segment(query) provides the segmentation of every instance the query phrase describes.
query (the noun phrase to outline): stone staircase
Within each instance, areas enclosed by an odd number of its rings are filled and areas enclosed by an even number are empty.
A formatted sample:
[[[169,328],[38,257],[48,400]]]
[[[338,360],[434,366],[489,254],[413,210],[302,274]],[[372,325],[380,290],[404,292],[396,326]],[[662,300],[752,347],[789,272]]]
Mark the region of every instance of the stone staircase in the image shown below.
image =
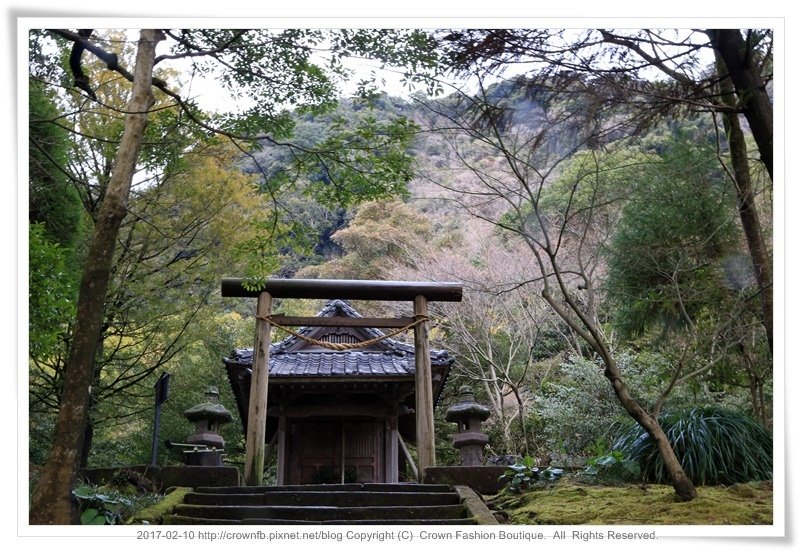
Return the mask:
[[[171,525],[185,524],[198,525],[208,524],[281,525],[309,524],[386,525],[468,525],[497,523],[480,498],[468,487],[433,484],[364,484],[322,485],[297,485],[258,487],[199,487],[185,496],[184,503],[176,506],[173,514],[164,517],[163,523]]]

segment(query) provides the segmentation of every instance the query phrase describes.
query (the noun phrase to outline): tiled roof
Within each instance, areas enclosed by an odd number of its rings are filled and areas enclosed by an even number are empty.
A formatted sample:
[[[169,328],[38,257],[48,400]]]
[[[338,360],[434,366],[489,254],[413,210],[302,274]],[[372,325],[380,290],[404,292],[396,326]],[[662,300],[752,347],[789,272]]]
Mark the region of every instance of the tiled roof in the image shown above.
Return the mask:
[[[283,340],[270,346],[270,376],[281,377],[372,376],[411,376],[415,374],[414,346],[388,338],[367,349],[344,351],[331,351],[311,345],[307,345],[294,335]],[[359,313],[342,300],[332,300],[316,316],[333,316],[362,317]],[[253,349],[236,349],[228,358],[224,359],[226,364],[252,367]],[[453,361],[446,351],[438,350],[431,350],[431,365],[436,366],[449,366]],[[372,328],[358,328],[359,332],[367,339],[383,335],[379,330]],[[310,335],[319,329],[312,327],[304,327],[296,332],[302,335]]]
[[[364,376],[385,375],[414,375],[414,359],[390,353],[350,351],[344,352],[307,352],[285,353],[276,354],[270,358],[270,376],[304,376],[308,377],[317,376],[341,376],[360,375]]]

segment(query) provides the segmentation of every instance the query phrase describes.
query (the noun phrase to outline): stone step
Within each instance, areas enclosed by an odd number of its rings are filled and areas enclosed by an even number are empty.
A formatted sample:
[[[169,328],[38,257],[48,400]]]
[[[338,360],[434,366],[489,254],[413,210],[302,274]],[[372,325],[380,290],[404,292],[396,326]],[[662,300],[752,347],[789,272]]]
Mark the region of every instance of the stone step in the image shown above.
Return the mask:
[[[376,483],[363,483],[362,487],[364,491],[381,492],[410,492],[419,493],[430,492],[434,493],[453,492],[453,486],[446,484],[429,484],[407,483],[398,484]]]
[[[237,505],[223,506],[182,504],[175,507],[174,515],[190,517],[217,519],[267,519],[321,521],[332,520],[380,520],[403,519],[454,519],[467,517],[466,510],[462,504],[431,506],[382,506],[360,507],[312,506],[245,506]]]
[[[342,492],[347,491],[362,491],[362,484],[320,484],[318,485],[299,485],[263,486],[245,487],[241,486],[235,487],[197,487],[194,492],[208,494],[261,494],[271,492],[317,492],[338,491]]]
[[[220,519],[200,517],[185,516],[183,515],[172,514],[170,515],[165,515],[162,520],[162,525],[237,525],[242,524],[241,520],[231,519]]]
[[[334,484],[265,486],[247,487],[197,487],[194,492],[209,494],[243,494],[252,493],[257,494],[273,492],[285,492],[289,491],[298,492],[358,491],[385,492],[392,492],[396,493],[405,492],[421,493],[430,492],[436,493],[447,492],[452,492],[452,486],[444,484],[428,484],[406,483],[391,484],[379,483],[356,483],[352,484]]]
[[[455,492],[431,492],[423,493],[401,492],[346,491],[309,491],[305,492],[289,491],[277,491],[259,494],[253,493],[237,494],[229,493],[223,494],[191,492],[184,497],[184,504],[200,505],[281,506],[338,506],[342,507],[375,506],[419,506],[452,505],[461,503],[459,497]]]
[[[376,526],[391,525],[475,525],[474,520],[467,518],[439,519],[418,519],[399,519],[377,520],[373,519],[359,520],[333,520],[317,521],[295,520],[267,519],[245,519],[240,522],[243,525],[372,525]]]
[[[449,519],[400,519],[378,520],[371,519],[363,520],[325,520],[319,521],[297,520],[249,518],[241,520],[229,519],[216,519],[202,518],[178,515],[164,516],[163,524],[168,525],[381,525],[475,525],[474,520],[461,518]]]

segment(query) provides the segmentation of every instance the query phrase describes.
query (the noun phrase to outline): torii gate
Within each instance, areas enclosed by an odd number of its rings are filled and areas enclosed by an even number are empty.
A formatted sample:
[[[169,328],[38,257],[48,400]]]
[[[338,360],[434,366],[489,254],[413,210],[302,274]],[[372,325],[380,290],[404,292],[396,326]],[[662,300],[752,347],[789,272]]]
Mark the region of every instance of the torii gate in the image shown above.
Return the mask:
[[[243,284],[244,280],[239,278],[223,278],[221,287],[223,297],[257,297],[255,339],[249,403],[244,480],[247,486],[261,486],[264,467],[269,368],[270,322],[283,326],[312,326],[317,325],[349,327],[360,326],[391,328],[404,328],[414,324],[416,425],[419,479],[423,480],[426,467],[435,465],[432,380],[427,318],[428,314],[428,301],[460,302],[462,298],[462,287],[460,283],[409,282],[399,281],[302,279],[268,279],[258,290],[247,290]],[[345,299],[400,301],[414,301],[414,318],[340,318],[294,317],[271,314],[272,298]]]

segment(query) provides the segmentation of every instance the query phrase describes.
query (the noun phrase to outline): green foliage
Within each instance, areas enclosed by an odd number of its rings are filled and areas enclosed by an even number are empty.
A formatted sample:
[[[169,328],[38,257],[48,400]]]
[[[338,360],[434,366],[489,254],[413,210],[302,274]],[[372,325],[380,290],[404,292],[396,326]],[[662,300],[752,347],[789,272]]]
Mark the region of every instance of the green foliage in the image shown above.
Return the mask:
[[[181,31],[183,40],[172,45],[174,55],[198,50],[219,50],[215,55],[194,58],[194,70],[207,74],[215,72],[222,87],[228,90],[234,99],[247,98],[246,107],[212,117],[212,122],[227,131],[242,135],[269,134],[274,140],[285,140],[293,134],[294,122],[285,106],[291,106],[302,113],[322,114],[336,107],[339,85],[352,77],[343,63],[344,58],[353,55],[380,59],[390,64],[401,63],[410,68],[407,78],[410,85],[415,80],[435,89],[435,82],[424,76],[434,70],[436,61],[430,41],[424,32],[386,29],[287,29],[279,31],[267,29],[196,29]],[[375,91],[373,78],[359,83],[360,94],[368,99]],[[219,44],[227,44],[227,48],[219,49]]]
[[[616,399],[610,386],[602,374],[602,368],[595,362],[576,356],[561,365],[557,374],[542,385],[540,393],[536,396],[532,410],[536,429],[534,433],[540,441],[540,448],[546,451],[560,465],[582,465],[597,440],[607,438],[611,428],[624,414]]]
[[[236,403],[220,360],[234,348],[252,345],[252,323],[235,312],[212,314],[194,322],[189,342],[162,368],[171,373],[169,398],[162,406],[161,429],[158,465],[180,465],[183,459],[176,450],[167,450],[163,441],[185,442],[186,437],[194,431],[194,424],[187,421],[183,414],[189,408],[203,401],[206,387],[210,385],[217,386],[220,392],[220,401],[233,415],[233,422],[220,426],[220,433],[225,440],[226,463],[235,464],[243,461],[243,434]],[[129,416],[116,419],[110,410],[121,410],[117,400],[113,399],[98,405],[97,418],[105,420],[97,429],[89,461],[90,467],[101,467],[138,464],[150,462],[153,414],[153,385],[160,372],[155,372],[143,380],[143,401],[134,403],[139,407]]]
[[[152,407],[146,410],[142,408],[136,415],[131,415],[120,420],[114,420],[108,410],[117,407],[116,403],[104,401],[97,405],[95,416],[99,421],[94,429],[94,437],[87,465],[91,468],[103,468],[147,463],[150,459],[152,435]],[[164,434],[163,428],[160,449],[160,453],[164,454],[163,446]]]
[[[280,271],[293,258],[310,256],[312,252],[314,234],[304,222],[288,219],[275,211],[272,216],[262,216],[250,221],[250,237],[236,245],[234,250],[237,257],[246,263],[244,270],[245,279],[243,283],[245,289],[256,290],[261,288],[266,278]]]
[[[363,29],[359,30],[341,29],[331,37],[334,51],[341,57],[355,55],[379,60],[387,65],[400,68],[403,72],[402,84],[411,89],[416,84],[425,85],[428,95],[438,95],[444,91],[441,82],[435,78],[439,63],[436,39],[426,31],[417,29]],[[359,82],[359,96],[370,99],[375,92],[374,78]]]
[[[583,221],[600,218],[610,212],[616,211],[621,203],[630,197],[631,193],[639,187],[657,162],[658,158],[632,147],[613,147],[606,151],[591,150],[579,152],[571,157],[554,183],[543,190],[539,206],[543,212],[557,212],[565,219],[575,217]]]
[[[515,493],[521,493],[526,491],[538,483],[551,483],[560,478],[564,474],[562,469],[549,467],[544,469],[536,468],[534,459],[529,456],[525,456],[522,461],[508,467],[504,474],[498,480],[506,483],[506,488]]]
[[[561,364],[548,381],[542,384],[541,391],[536,395],[532,411],[533,434],[539,439],[539,448],[545,450],[557,463],[565,465],[584,465],[589,458],[601,455],[607,451],[597,449],[597,442],[613,441],[619,431],[619,425],[630,418],[620,405],[608,380],[604,377],[602,363],[576,356]],[[629,389],[636,399],[646,408],[652,406],[667,385],[674,366],[671,359],[662,354],[648,350],[636,353],[622,350],[617,355],[617,363]],[[716,392],[710,385],[684,384],[674,389],[665,403],[665,408],[675,411],[706,404],[715,404],[739,409],[747,398],[733,392]]]
[[[589,458],[582,474],[592,481],[597,483],[620,482],[631,481],[639,477],[641,473],[641,469],[638,462],[627,457],[621,452],[617,450],[608,450],[608,445],[604,439],[599,439],[594,443],[594,448],[597,455]]]
[[[417,126],[403,117],[383,124],[373,117],[362,117],[355,128],[338,121],[331,126],[329,138],[316,145],[316,149],[325,152],[337,152],[333,155],[316,153],[297,159],[300,169],[310,174],[309,185],[305,192],[317,202],[327,207],[339,206],[346,207],[365,201],[383,199],[399,196],[407,196],[406,184],[413,176],[411,156],[406,152]]]
[[[29,404],[29,461],[32,466],[42,466],[47,460],[55,425],[55,421],[56,417],[54,413],[47,412],[47,413],[40,412],[33,408],[33,404]],[[29,399],[29,403],[34,402]]]
[[[457,425],[444,419],[448,407],[455,403],[455,397],[458,386],[449,384],[444,387],[438,404],[434,411],[434,432],[436,436],[435,443],[435,457],[439,466],[461,466],[461,458],[460,451],[452,445],[453,439],[457,432]]]
[[[31,223],[39,222],[44,224],[46,238],[51,242],[60,244],[66,248],[68,264],[74,263],[74,251],[81,233],[82,206],[78,192],[71,184],[64,169],[68,165],[70,154],[70,142],[68,124],[63,119],[56,105],[53,94],[39,81],[29,79],[29,219]]]
[[[624,208],[610,247],[608,287],[615,311],[614,324],[627,335],[640,334],[652,324],[659,324],[667,328],[679,327],[691,322],[707,307],[713,308],[721,304],[727,292],[720,269],[720,261],[736,250],[735,204],[730,189],[712,152],[676,139],[662,156],[662,161],[656,169],[648,171]]]
[[[29,225],[29,355],[35,359],[45,359],[57,354],[63,343],[68,326],[75,314],[76,287],[66,266],[68,254],[64,248],[47,240],[45,226],[41,224]]]
[[[706,406],[663,414],[659,421],[684,470],[693,483],[701,485],[731,484],[772,479],[772,436],[765,428],[744,414],[723,408]],[[661,457],[653,441],[645,431],[637,425],[624,432],[613,446],[628,458],[639,463],[645,481],[663,483],[670,482]]]
[[[28,36],[29,56],[29,75],[35,79],[67,86],[67,80],[64,75],[61,62],[64,50],[68,50],[70,46],[65,46],[66,40],[50,34],[45,30],[38,29],[31,29]]]
[[[384,279],[388,277],[393,266],[407,266],[416,252],[430,239],[432,232],[429,220],[412,207],[399,201],[373,201],[362,204],[347,227],[341,229],[332,235],[332,240],[341,246],[345,253],[342,257],[330,260],[322,265],[305,267],[300,274],[306,277],[328,277],[362,279]]]
[[[261,175],[261,191],[272,199],[276,208],[258,224],[255,238],[241,248],[240,253],[248,259],[247,286],[254,289],[269,275],[292,276],[305,265],[321,261],[341,252],[341,247],[330,236],[345,224],[348,209],[366,202],[383,201],[408,195],[406,184],[412,177],[412,156],[410,148],[416,128],[387,97],[379,96],[374,100],[389,107],[383,111],[359,101],[345,101],[333,112],[309,114],[299,110],[294,113],[293,148],[279,147],[267,141],[260,142],[243,165],[244,171]]]
[[[149,494],[129,494],[110,487],[85,484],[80,484],[72,491],[80,505],[80,522],[84,525],[114,525],[121,524],[136,511],[154,504],[161,496]]]

